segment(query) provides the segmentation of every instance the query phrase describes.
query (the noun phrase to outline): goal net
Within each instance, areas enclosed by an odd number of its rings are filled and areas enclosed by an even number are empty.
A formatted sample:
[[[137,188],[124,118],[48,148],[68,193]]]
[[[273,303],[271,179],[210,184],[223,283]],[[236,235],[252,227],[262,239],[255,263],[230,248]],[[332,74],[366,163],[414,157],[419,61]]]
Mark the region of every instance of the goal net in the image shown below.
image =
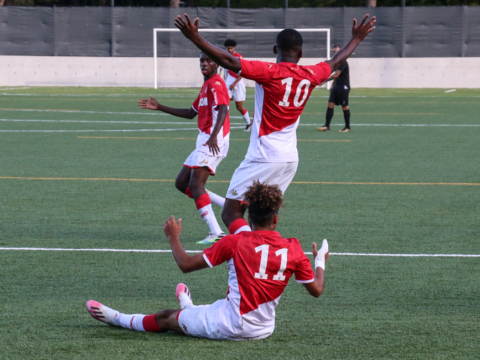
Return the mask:
[[[154,79],[154,88],[163,87],[200,87],[203,83],[203,77],[200,72],[199,61],[200,50],[181,34],[177,28],[154,28],[153,33]],[[202,36],[211,43],[223,49],[225,40],[232,37],[237,43],[236,51],[247,59],[275,62],[275,57],[273,49],[277,35],[282,29],[198,29]],[[304,41],[303,50],[303,57],[300,62],[301,65],[311,65],[330,58],[330,29],[326,28],[316,29],[297,29],[302,35]],[[246,81],[246,86],[253,86],[254,82]]]

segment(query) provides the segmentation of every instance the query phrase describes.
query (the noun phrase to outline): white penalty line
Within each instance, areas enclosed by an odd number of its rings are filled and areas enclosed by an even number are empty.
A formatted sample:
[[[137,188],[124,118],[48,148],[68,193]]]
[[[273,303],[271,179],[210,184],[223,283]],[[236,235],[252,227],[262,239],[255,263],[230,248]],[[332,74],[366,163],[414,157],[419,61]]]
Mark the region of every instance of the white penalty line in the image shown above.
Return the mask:
[[[176,128],[174,129],[126,129],[104,130],[0,130],[0,133],[72,133],[93,132],[159,132],[182,131],[198,131],[198,128]],[[244,126],[240,127],[231,127],[231,129],[244,129]]]
[[[26,247],[0,247],[0,251],[5,251],[9,250],[14,251],[59,251],[82,252],[113,252],[136,253],[171,253],[173,250],[159,250],[137,249],[119,249],[97,248],[82,248],[78,249],[72,248],[48,248]],[[480,255],[474,254],[392,254],[370,253],[342,253],[330,252],[329,255],[342,256],[359,256],[382,257],[466,257],[478,258]],[[204,250],[184,250],[188,253],[200,253]],[[312,255],[312,252],[305,252],[306,255]]]

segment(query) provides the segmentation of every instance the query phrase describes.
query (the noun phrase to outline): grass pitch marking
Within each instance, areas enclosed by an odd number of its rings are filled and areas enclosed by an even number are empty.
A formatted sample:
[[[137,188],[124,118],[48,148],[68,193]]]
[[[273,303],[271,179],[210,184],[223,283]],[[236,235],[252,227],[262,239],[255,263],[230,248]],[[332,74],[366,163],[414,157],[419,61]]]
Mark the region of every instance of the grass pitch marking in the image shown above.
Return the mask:
[[[78,249],[72,248],[49,248],[23,247],[0,247],[1,251],[56,251],[83,252],[115,252],[138,253],[171,253],[173,250],[159,250],[137,249],[119,249],[97,248],[82,248]],[[462,257],[467,258],[469,257],[476,258],[480,257],[478,254],[393,254],[371,253],[340,253],[330,252],[329,255],[344,256],[360,256],[383,257]],[[184,250],[188,253],[200,253],[204,250]],[[312,252],[303,252],[307,255],[312,255]]]
[[[110,137],[104,136],[106,137],[84,136],[78,136],[79,139],[121,139],[144,140],[196,140],[196,138],[185,138],[177,137],[179,138],[163,137]],[[297,141],[312,142],[351,142],[354,140],[319,140],[311,139],[313,140],[303,139],[297,139]],[[230,139],[230,141],[250,141],[250,139]]]
[[[390,182],[316,182],[296,181],[292,181],[291,184],[312,185],[400,185],[409,186],[413,185],[428,186],[480,186],[480,183],[422,183]],[[0,179],[9,180],[7,179],[16,180],[52,180],[95,181],[121,181],[144,182],[174,182],[174,179],[138,179],[116,178],[77,178],[55,177],[12,177],[0,176]],[[209,180],[209,183],[229,183],[229,180]]]

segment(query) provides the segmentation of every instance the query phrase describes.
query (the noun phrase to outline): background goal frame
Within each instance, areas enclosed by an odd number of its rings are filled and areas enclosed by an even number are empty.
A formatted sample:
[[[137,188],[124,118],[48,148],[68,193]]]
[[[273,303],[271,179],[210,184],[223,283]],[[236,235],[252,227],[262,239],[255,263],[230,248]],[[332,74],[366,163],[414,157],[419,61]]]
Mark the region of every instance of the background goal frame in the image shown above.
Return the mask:
[[[153,45],[154,67],[154,89],[158,89],[158,67],[157,44],[157,34],[160,32],[179,32],[180,30],[176,28],[153,28]],[[237,28],[221,29],[205,28],[203,29],[199,29],[199,32],[253,32],[251,33],[260,32],[279,32],[283,29],[253,29]],[[330,59],[331,33],[330,28],[301,28],[295,29],[301,33],[304,32],[326,32],[326,59]]]

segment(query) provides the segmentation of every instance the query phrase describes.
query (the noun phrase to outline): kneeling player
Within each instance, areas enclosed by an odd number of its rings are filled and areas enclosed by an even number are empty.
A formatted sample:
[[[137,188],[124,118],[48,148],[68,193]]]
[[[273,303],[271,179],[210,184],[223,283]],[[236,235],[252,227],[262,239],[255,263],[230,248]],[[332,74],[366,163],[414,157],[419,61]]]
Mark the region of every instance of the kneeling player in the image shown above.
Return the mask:
[[[92,317],[107,324],[140,331],[162,332],[170,330],[191,336],[220,340],[243,340],[263,339],[272,334],[275,326],[275,309],[284,290],[291,276],[295,274],[295,280],[303,285],[312,296],[318,297],[323,293],[325,264],[328,257],[328,242],[324,240],[321,248],[317,253],[316,244],[312,243],[315,262],[315,273],[311,267],[310,262],[304,253],[298,240],[293,238],[287,239],[281,237],[279,233],[274,231],[278,222],[278,212],[282,202],[282,193],[278,186],[255,182],[245,193],[245,200],[248,204],[248,218],[253,231],[225,236],[211,247],[196,255],[190,257],[182,247],[179,238],[181,231],[181,218],[177,223],[173,216],[165,222],[164,230],[169,240],[175,261],[183,272],[189,272],[219,265],[226,262],[229,270],[228,291],[227,297],[210,305],[198,306],[193,305],[189,289],[183,283],[177,286],[176,294],[181,309],[171,310],[164,310],[152,315],[124,314],[90,299],[86,304],[87,310]]]
[[[213,243],[225,235],[221,229],[215,217],[211,204],[212,199],[222,207],[224,199],[213,193],[207,194],[205,187],[206,181],[210,175],[214,176],[217,167],[227,155],[229,147],[230,126],[229,115],[229,102],[228,91],[224,81],[217,73],[218,65],[205,54],[200,53],[200,66],[204,79],[204,83],[197,98],[190,109],[179,109],[167,107],[158,103],[154,98],[150,97],[150,100],[142,99],[138,103],[142,109],[158,110],[181,118],[193,119],[198,113],[198,125],[199,133],[196,144],[196,148],[186,160],[175,181],[176,188],[193,199],[202,218],[210,228],[210,233],[207,238],[199,242],[204,244]]]

